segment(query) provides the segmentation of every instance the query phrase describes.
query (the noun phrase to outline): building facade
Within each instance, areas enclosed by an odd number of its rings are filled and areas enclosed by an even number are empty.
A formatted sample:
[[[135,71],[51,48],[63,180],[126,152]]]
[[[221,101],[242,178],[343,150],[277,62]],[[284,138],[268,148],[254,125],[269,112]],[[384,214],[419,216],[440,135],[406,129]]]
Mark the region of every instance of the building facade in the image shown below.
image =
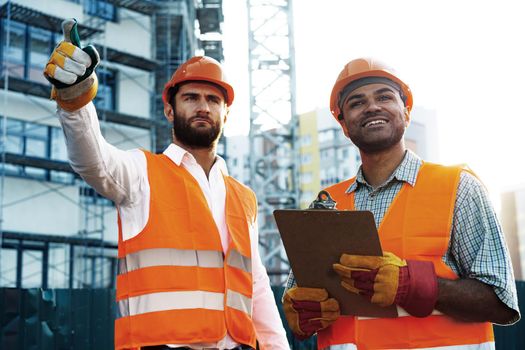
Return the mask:
[[[223,61],[221,38],[222,1],[208,0],[138,1],[57,0],[49,1],[27,0],[12,1],[0,0],[0,122],[2,133],[2,153],[0,217],[0,287],[113,287],[116,264],[117,219],[115,207],[83,182],[69,167],[62,131],[55,113],[55,103],[49,100],[50,85],[41,74],[55,45],[62,40],[61,23],[65,18],[76,18],[79,24],[79,32],[83,45],[94,44],[102,57],[97,72],[100,84],[95,102],[104,136],[111,144],[122,149],[141,148],[160,153],[171,140],[170,128],[163,115],[161,92],[165,83],[180,64],[195,54],[204,54]]]
[[[301,194],[300,199],[300,208],[306,208],[314,200],[321,189],[350,177],[357,171],[360,160],[358,149],[343,135],[340,125],[335,120],[327,108],[305,113],[299,116],[299,130],[298,134],[300,158],[299,174]]]

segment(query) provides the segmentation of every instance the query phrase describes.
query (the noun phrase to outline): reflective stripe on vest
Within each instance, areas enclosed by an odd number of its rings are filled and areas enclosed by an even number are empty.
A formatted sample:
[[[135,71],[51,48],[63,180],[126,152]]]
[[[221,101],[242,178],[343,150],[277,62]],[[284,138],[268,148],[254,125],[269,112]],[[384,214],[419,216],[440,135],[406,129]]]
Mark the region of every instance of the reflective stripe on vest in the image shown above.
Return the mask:
[[[129,254],[123,258],[119,258],[118,273],[120,275],[142,268],[157,266],[197,266],[207,268],[223,268],[223,257],[222,252],[206,250],[185,250],[170,248],[159,248],[157,249],[148,249],[138,252]],[[246,257],[236,250],[232,249],[228,258],[227,265],[237,268],[248,273],[252,273],[252,263],[251,258]]]
[[[227,306],[243,312],[251,316],[252,314],[252,299],[247,297],[240,293],[228,289],[227,294]]]
[[[438,347],[413,348],[412,350],[495,350],[495,342],[487,342],[480,344],[462,345],[458,345]],[[355,344],[346,343],[348,344],[338,344],[330,346],[329,350],[362,350],[357,348]]]
[[[223,267],[223,261],[222,252],[207,250],[186,250],[170,248],[159,248],[155,249],[148,249],[129,254],[125,257],[119,259],[119,275],[142,268],[157,266],[195,266],[221,268]]]
[[[124,317],[137,315],[151,312],[172,310],[193,309],[224,310],[224,293],[200,291],[179,291],[177,292],[164,292],[147,294],[122,300],[118,302],[118,317]],[[234,291],[228,289],[227,294],[227,306],[251,315],[252,303],[252,299]]]
[[[252,271],[252,263],[251,258],[246,257],[236,250],[232,250],[228,258],[227,263],[230,266],[237,268],[246,272],[251,273]]]
[[[150,312],[187,309],[197,309],[224,310],[224,294],[220,293],[200,291],[179,291],[175,292],[164,292],[147,294],[126,299],[118,302],[119,309],[121,317],[132,316],[138,315]]]
[[[405,183],[388,209],[378,229],[383,250],[392,252],[402,258],[433,261],[438,277],[453,279],[458,277],[443,263],[442,258],[448,246],[457,188],[462,167],[446,167],[425,162],[420,168],[415,187]],[[318,347],[323,348],[332,345],[353,343],[360,349],[397,349],[412,348],[416,349],[445,346],[457,346],[475,344],[490,344],[494,339],[491,323],[472,323],[458,322],[451,318],[443,315],[432,315],[425,318],[406,316],[390,319],[364,319],[348,316],[342,316],[334,324],[318,333]],[[339,210],[354,210],[354,193],[345,193],[353,179],[329,187],[327,190],[336,202]]]

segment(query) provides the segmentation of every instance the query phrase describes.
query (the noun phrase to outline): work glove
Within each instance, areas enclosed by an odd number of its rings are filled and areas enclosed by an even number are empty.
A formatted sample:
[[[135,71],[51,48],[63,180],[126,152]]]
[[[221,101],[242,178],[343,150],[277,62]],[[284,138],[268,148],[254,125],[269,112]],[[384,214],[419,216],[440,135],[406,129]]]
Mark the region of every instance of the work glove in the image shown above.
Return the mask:
[[[61,108],[67,111],[74,111],[84,106],[94,99],[96,95],[98,87],[98,80],[94,70],[100,61],[99,54],[91,44],[82,49],[78,32],[77,23],[75,19],[69,19],[62,22],[62,28],[64,37],[64,41],[60,42],[54,50],[44,70],[44,75],[48,81],[52,83],[52,89],[51,98],[54,99]]]
[[[349,291],[369,298],[371,302],[384,307],[395,304],[400,306],[413,316],[418,317],[426,317],[432,313],[438,296],[437,277],[432,262],[426,261],[404,260],[389,252],[385,252],[384,256],[364,256],[343,254],[340,259],[340,264],[334,264],[333,269],[338,273],[342,280],[341,285]]]
[[[338,301],[332,298],[328,298],[328,292],[324,289],[294,287],[286,291],[283,300],[283,307],[287,321],[295,336],[300,340],[307,339],[318,331],[327,327],[337,320],[340,315],[340,311]]]

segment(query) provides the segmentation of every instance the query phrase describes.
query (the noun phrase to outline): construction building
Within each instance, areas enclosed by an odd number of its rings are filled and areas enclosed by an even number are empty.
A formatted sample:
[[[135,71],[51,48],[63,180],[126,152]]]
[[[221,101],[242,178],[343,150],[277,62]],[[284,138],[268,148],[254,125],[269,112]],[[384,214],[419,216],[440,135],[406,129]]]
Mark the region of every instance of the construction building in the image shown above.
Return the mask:
[[[141,148],[160,153],[171,141],[170,127],[163,116],[161,93],[165,83],[180,64],[195,54],[205,54],[222,62],[221,23],[223,19],[221,0],[184,0],[162,1],[118,0],[107,1],[85,0],[61,0],[49,1],[27,0],[11,1],[1,0],[0,5],[0,89],[2,153],[0,219],[0,287],[79,288],[114,288],[117,230],[116,210],[111,202],[101,197],[83,182],[71,169],[68,163],[64,140],[55,112],[55,102],[49,100],[51,87],[41,73],[55,45],[62,39],[61,22],[67,18],[77,18],[83,45],[93,43],[101,55],[101,63],[97,69],[100,84],[95,102],[103,134],[110,143],[122,149]]]

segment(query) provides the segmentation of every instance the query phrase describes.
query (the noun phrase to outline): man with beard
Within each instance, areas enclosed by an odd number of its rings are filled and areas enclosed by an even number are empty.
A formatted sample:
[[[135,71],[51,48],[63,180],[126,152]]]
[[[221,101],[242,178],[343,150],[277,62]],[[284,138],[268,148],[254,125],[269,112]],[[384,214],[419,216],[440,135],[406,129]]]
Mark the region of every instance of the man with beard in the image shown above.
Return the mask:
[[[339,304],[322,289],[297,287],[291,273],[283,300],[287,320],[297,337],[305,339],[317,332],[319,348],[372,349],[494,349],[493,323],[505,325],[515,323],[520,319],[512,267],[504,237],[484,187],[469,170],[461,166],[444,166],[425,162],[405,147],[403,136],[409,124],[413,100],[411,91],[389,66],[370,58],[359,58],[348,63],[339,75],[333,88],[330,101],[331,112],[340,124],[346,136],[359,148],[362,164],[356,177],[326,188],[340,210],[369,210],[373,213],[378,229],[384,255],[379,257],[343,254],[333,268],[341,280],[341,285],[351,293],[360,294],[379,306],[397,305],[398,318],[368,318],[339,315]]]
[[[115,349],[245,349],[259,347],[263,349],[289,349],[288,344],[264,267],[258,253],[257,208],[255,195],[251,190],[228,176],[225,161],[216,154],[217,143],[234,97],[234,90],[224,77],[220,64],[212,58],[201,56],[191,58],[178,68],[164,88],[163,96],[165,117],[173,124],[173,143],[160,155],[141,150],[122,151],[108,144],[101,134],[95,107],[91,101],[96,95],[97,81],[94,69],[98,62],[98,54],[93,47],[80,48],[75,21],[67,21],[62,24],[66,40],[57,46],[44,72],[53,85],[53,97],[58,105],[58,115],[64,131],[71,165],[80,176],[101,194],[115,202],[119,219],[118,251],[119,265],[116,295],[119,313],[115,322]]]

